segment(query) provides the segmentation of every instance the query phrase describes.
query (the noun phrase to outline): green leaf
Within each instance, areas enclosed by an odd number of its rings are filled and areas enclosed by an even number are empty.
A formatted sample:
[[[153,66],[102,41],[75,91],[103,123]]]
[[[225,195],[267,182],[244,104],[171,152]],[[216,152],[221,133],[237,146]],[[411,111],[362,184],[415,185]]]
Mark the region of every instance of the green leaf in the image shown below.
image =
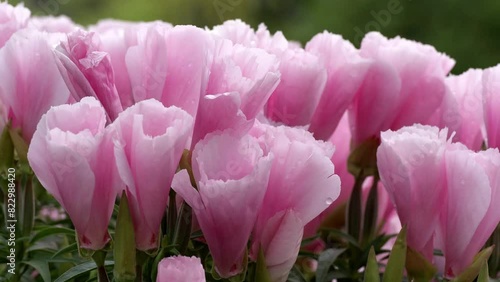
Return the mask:
[[[489,282],[489,276],[488,263],[483,263],[483,267],[482,265],[477,281],[478,282]]]
[[[373,249],[373,245],[370,249],[370,250],[365,271],[364,282],[380,282],[379,268],[378,265],[374,248]]]
[[[26,264],[32,267],[38,271],[42,278],[44,282],[50,282],[52,281],[51,278],[49,266],[47,261],[36,260],[33,260],[29,261],[23,261],[22,263]]]
[[[22,162],[20,163],[28,164],[27,154],[28,150],[28,145],[21,135],[20,130],[16,130],[10,127],[9,126],[9,131],[12,142],[17,153],[20,161]]]
[[[330,268],[338,257],[338,256],[342,254],[346,249],[327,249],[320,254],[318,258],[318,265],[316,273],[316,281],[319,282],[330,282],[331,280],[327,281],[328,272]]]
[[[10,135],[9,130],[10,125],[6,125],[4,129],[0,136],[0,172],[4,172],[8,170],[9,168],[13,167],[14,159],[14,146],[11,139]]]
[[[361,248],[358,243],[356,239],[349,234],[346,233],[338,229],[332,228],[321,228],[320,230],[323,232],[327,232],[329,236],[333,236],[331,237],[342,239],[346,241],[357,248],[361,250]]]
[[[407,232],[407,228],[408,227],[404,226],[398,235],[395,243],[390,254],[388,261],[383,278],[383,282],[403,281],[403,277],[405,265],[407,249],[406,236]]]
[[[53,282],[58,282],[75,281],[74,279],[89,273],[97,268],[97,266],[94,261],[90,261],[76,266],[70,269],[64,273],[58,278]],[[114,265],[114,261],[105,261],[105,266],[110,266]]]
[[[115,235],[114,255],[115,261],[114,272],[114,276],[117,282],[123,282],[134,281],[136,277],[136,256],[135,239],[134,228],[129,208],[128,200],[125,191],[123,191],[120,203],[116,226]]]
[[[262,249],[259,249],[258,260],[257,258],[255,277],[255,281],[253,282],[272,282],[271,278],[266,265],[264,253],[263,253]]]
[[[287,282],[307,282],[306,278],[303,275],[297,267],[298,266],[294,266],[290,272],[288,277]]]
[[[434,277],[437,272],[437,268],[433,264],[429,262],[419,253],[408,247],[407,250],[406,263],[406,267],[409,277],[413,278],[417,282],[421,282],[419,281],[425,282],[430,281]]]
[[[481,270],[481,269],[485,263],[486,264],[493,250],[494,246],[492,246],[482,250],[481,252],[476,255],[471,265],[458,276],[454,279],[451,281],[456,282],[471,282],[477,277]]]
[[[78,250],[78,246],[77,243],[73,243],[56,252],[52,257],[53,258],[55,258],[62,255],[69,253],[76,252]]]
[[[56,235],[70,235],[74,236],[75,232],[74,230],[68,228],[62,227],[57,227],[53,226],[55,227],[49,227],[41,229],[35,233],[35,235],[31,238],[30,243],[31,244],[49,236]]]
[[[32,176],[28,176],[27,182],[26,182],[24,191],[23,210],[22,232],[23,236],[30,236],[31,232],[34,225],[35,209],[35,200],[33,187],[32,182]]]

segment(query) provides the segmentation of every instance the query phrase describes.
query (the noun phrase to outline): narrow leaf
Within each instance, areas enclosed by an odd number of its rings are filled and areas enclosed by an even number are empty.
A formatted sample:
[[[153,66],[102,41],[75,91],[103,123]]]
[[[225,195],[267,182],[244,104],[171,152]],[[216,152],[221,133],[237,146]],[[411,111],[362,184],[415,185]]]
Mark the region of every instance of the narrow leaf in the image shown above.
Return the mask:
[[[490,256],[493,250],[494,246],[491,246],[491,247],[484,249],[479,253],[475,256],[474,260],[470,266],[467,269],[454,279],[451,281],[456,282],[470,282],[474,280],[478,275],[480,273],[481,269],[485,263],[486,263]]]
[[[407,246],[406,241],[407,229],[405,225],[398,235],[395,243],[390,254],[386,268],[383,278],[383,282],[403,281],[403,277],[406,258]]]
[[[419,253],[408,247],[407,249],[406,264],[406,268],[409,276],[416,281],[430,281],[434,277],[437,272],[437,268],[433,264],[429,262]]]
[[[373,249],[373,245],[370,249],[370,250],[366,267],[364,279],[364,282],[380,282],[379,269],[374,248]]]
[[[53,282],[58,282],[75,281],[75,278],[82,276],[89,273],[97,268],[95,262],[91,261],[75,266],[64,273],[58,278]],[[114,261],[106,261],[104,266],[110,266],[114,265]]]
[[[32,266],[35,270],[36,269],[42,278],[44,282],[49,282],[53,281],[51,279],[50,270],[48,264],[48,262],[44,261],[37,260],[34,260],[30,261],[23,261],[22,263]]]
[[[340,255],[347,249],[327,249],[320,254],[318,260],[318,265],[316,273],[316,281],[319,282],[331,282],[331,278],[330,281],[327,280],[328,272],[330,268],[333,264],[339,255]]]
[[[256,265],[255,280],[254,282],[270,282],[272,281],[266,265],[264,253],[263,252],[260,248]]]
[[[40,240],[49,236],[56,235],[70,235],[74,236],[75,232],[74,230],[68,228],[60,227],[49,227],[47,228],[41,229],[40,231],[36,232],[34,236],[33,236],[30,241],[30,245]]]
[[[477,281],[478,282],[489,282],[489,276],[488,263],[483,263],[483,267],[482,265]]]
[[[115,260],[114,275],[117,282],[125,281],[134,281],[136,276],[136,258],[135,237],[133,224],[129,208],[128,200],[125,192],[123,192],[121,197],[115,232],[114,249],[114,256]]]

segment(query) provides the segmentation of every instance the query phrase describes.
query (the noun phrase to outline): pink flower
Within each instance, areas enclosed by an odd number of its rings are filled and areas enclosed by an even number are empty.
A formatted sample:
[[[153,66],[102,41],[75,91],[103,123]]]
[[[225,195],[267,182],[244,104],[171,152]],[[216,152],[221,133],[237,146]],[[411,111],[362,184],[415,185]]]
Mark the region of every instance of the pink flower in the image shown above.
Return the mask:
[[[484,119],[486,128],[487,138],[487,143],[488,147],[493,148],[500,148],[500,117],[499,113],[498,108],[500,104],[500,65],[484,70],[483,77],[483,90],[484,112]]]
[[[264,153],[255,139],[247,135],[238,138],[234,133],[228,131],[218,134],[210,134],[196,145],[192,154],[192,161],[194,177],[198,187],[198,191],[192,187],[186,170],[182,170],[175,175],[172,187],[193,209],[214,260],[215,268],[221,277],[226,278],[239,274],[243,269],[243,261],[246,254],[246,247],[265,194],[269,176],[271,163],[271,156]]]
[[[446,82],[457,103],[456,109],[459,117],[455,117],[453,112],[450,110],[446,114],[450,120],[454,118],[458,121],[458,126],[454,129],[457,133],[454,138],[454,141],[463,143],[469,148],[476,151],[480,150],[484,139],[482,133],[484,126],[484,121],[482,97],[482,70],[476,70],[472,69],[458,76],[450,76],[446,78]]]
[[[99,34],[101,40],[100,45],[100,50],[109,54],[115,77],[115,82],[123,109],[127,108],[133,105],[136,101],[133,95],[134,91],[142,94],[147,90],[153,88],[160,88],[164,85],[159,82],[164,79],[165,73],[163,68],[153,69],[146,69],[147,73],[143,73],[139,70],[131,69],[130,76],[127,66],[127,60],[133,60],[135,51],[131,51],[128,56],[128,50],[141,49],[141,47],[131,48],[135,46],[147,44],[152,41],[152,33],[157,32],[161,33],[171,28],[173,26],[161,22],[137,23],[113,20],[102,20],[95,26],[90,27],[90,30]],[[146,80],[147,84],[143,85],[132,85],[130,77],[137,72],[149,76],[149,80]],[[146,56],[144,62],[147,67],[147,60],[151,60],[151,56],[161,58],[162,52],[157,51],[152,47],[147,54],[141,53]]]
[[[81,102],[71,105],[63,105],[51,108],[40,120],[28,151],[28,158],[31,166],[37,177],[48,192],[52,194],[55,198],[67,212],[76,229],[80,247],[87,249],[96,250],[102,249],[110,240],[107,228],[113,209],[117,192],[122,186],[115,168],[112,140],[105,129],[106,118],[104,108],[94,98],[84,98]]]
[[[408,245],[415,250],[422,253],[428,260],[432,260],[434,234],[438,225],[439,215],[445,202],[446,189],[445,185],[444,158],[445,147],[447,140],[447,130],[440,131],[435,127],[417,125],[412,127],[405,127],[396,132],[386,131],[381,134],[381,144],[377,152],[377,160],[380,177],[390,197],[396,208],[402,224],[408,227]]]
[[[78,101],[82,98],[88,96],[99,99],[106,111],[109,121],[113,121],[122,110],[122,108],[114,80],[114,74],[108,54],[99,50],[99,37],[93,33],[80,30],[76,30],[68,35],[67,42],[62,42],[60,46],[56,49],[56,54],[59,60],[61,73],[75,100]]]
[[[247,131],[252,125],[253,120],[260,111],[279,82],[280,75],[278,69],[279,62],[276,57],[260,49],[245,47],[241,45],[234,45],[230,40],[215,38],[215,53],[212,65],[206,94],[200,101],[193,139],[193,146],[207,134],[219,130],[231,129],[243,131]]]
[[[380,176],[396,208],[402,223],[408,226],[408,245],[415,250],[421,252],[430,262],[433,258],[434,247],[442,250],[445,258],[445,273],[448,278],[462,273],[472,262],[474,257],[483,246],[500,221],[500,212],[495,204],[500,200],[500,153],[498,149],[476,152],[467,149],[463,144],[457,143],[452,144],[446,140],[447,130],[440,130],[436,127],[416,125],[411,127],[405,127],[396,132],[388,131],[382,133],[382,143],[377,153]]]
[[[368,59],[361,58],[357,49],[349,42],[345,40],[340,36],[325,32],[317,35],[307,43],[306,48],[307,51],[319,57],[325,64],[327,72],[327,79],[325,87],[313,116],[308,130],[312,132],[317,139],[328,140],[334,131],[343,115],[352,101],[355,94],[361,86],[370,62]]]
[[[440,232],[438,232],[438,240],[443,247],[443,253],[446,261],[445,274],[450,277],[460,274],[472,263],[475,255],[479,252],[493,232],[500,221],[500,211],[497,204],[500,200],[500,154],[497,148],[476,153],[466,149],[462,144],[453,144],[456,146],[449,146],[445,154],[446,170],[447,192],[445,204],[448,208],[442,210]]]
[[[23,138],[29,143],[40,119],[43,114],[52,106],[63,104],[69,102],[69,91],[64,82],[57,68],[56,61],[48,42],[45,34],[34,30],[24,30],[16,33],[0,51],[0,99],[8,119],[12,121],[13,127],[21,129]],[[43,75],[40,75],[40,70],[43,70]],[[0,3],[1,6],[6,3]]]
[[[138,44],[129,48],[126,54],[125,59],[132,89],[132,95],[135,102],[152,98],[156,99],[166,106],[176,106],[186,111],[195,118],[197,113],[200,99],[205,93],[207,87],[211,57],[211,38],[204,30],[191,26],[178,26],[171,28],[165,25],[153,24],[138,32]]]
[[[234,20],[229,20],[218,26],[214,26],[211,32],[223,38],[229,39],[234,43],[243,45],[249,47],[255,47],[263,49],[275,54],[280,54],[290,48],[296,48],[296,45],[286,39],[281,31],[279,31],[272,35],[264,24],[259,24],[257,31],[256,31],[247,24],[238,19]]]
[[[333,153],[332,145],[314,139],[311,133],[304,130],[281,126],[277,127],[257,123],[251,134],[257,137],[263,148],[274,156],[268,188],[254,229],[251,255],[255,259],[260,249],[264,254],[273,281],[285,281],[297,257],[305,225],[316,217],[327,208],[340,195],[340,178],[334,174],[334,166],[330,159]]]
[[[71,19],[66,16],[59,16],[55,17],[51,16],[44,16],[42,17],[32,17],[29,19],[28,26],[32,28],[50,33],[68,33],[72,32],[81,27],[75,24]]]
[[[318,57],[301,49],[288,49],[279,55],[280,61],[280,66],[281,80],[278,86],[269,99],[266,106],[265,111],[266,116],[271,120],[292,126],[301,126],[309,124],[319,102],[325,86],[327,77],[327,73],[325,68]]]
[[[372,61],[362,85],[357,94],[349,111],[351,124],[353,129],[353,141],[355,145],[373,137],[378,137],[380,132],[389,129],[396,130],[404,126],[420,123],[426,124],[432,115],[441,105],[446,96],[445,77],[454,65],[454,61],[445,55],[436,51],[433,47],[397,37],[392,39],[387,39],[379,33],[371,32],[364,37],[360,51],[362,56]]]
[[[145,251],[156,248],[158,244],[160,225],[167,205],[170,186],[181,156],[192,131],[193,118],[184,111],[175,107],[166,108],[158,101],[150,99],[138,103],[122,112],[110,127],[115,145],[116,164],[121,178],[126,185],[134,226],[137,249]]]
[[[200,259],[196,257],[174,256],[176,257],[168,257],[163,259],[159,262],[158,269],[157,282],[183,282],[187,281],[192,282],[205,282],[205,272],[202,264]]]
[[[18,30],[22,29],[27,26],[27,23],[31,13],[22,3],[15,6],[10,5],[6,2],[0,2],[0,48],[4,46],[11,36]]]
[[[350,147],[351,135],[347,118],[347,114],[344,114],[333,134],[330,139],[329,142],[335,146],[335,152],[331,159],[335,167],[335,174],[339,176],[341,181],[341,190],[338,198],[324,211],[317,217],[307,224],[304,231],[304,237],[310,237],[315,234],[323,221],[336,210],[344,207],[351,194],[354,183],[354,176],[348,172],[347,162],[350,152]]]

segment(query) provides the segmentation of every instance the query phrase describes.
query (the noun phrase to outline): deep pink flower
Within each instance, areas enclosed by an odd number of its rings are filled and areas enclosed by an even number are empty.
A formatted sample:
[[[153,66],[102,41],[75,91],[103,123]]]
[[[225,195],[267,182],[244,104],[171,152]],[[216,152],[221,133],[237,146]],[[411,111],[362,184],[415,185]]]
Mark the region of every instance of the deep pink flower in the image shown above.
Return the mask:
[[[168,257],[163,259],[159,262],[158,269],[158,273],[156,282],[187,282],[185,281],[194,282],[205,282],[205,272],[200,259],[195,257],[174,256],[176,257]]]
[[[110,127],[115,145],[116,164],[121,178],[126,185],[126,189],[131,209],[131,214],[133,219],[137,249],[145,251],[158,247],[160,225],[167,205],[169,192],[172,180],[178,166],[180,158],[191,134],[193,123],[193,118],[183,110],[175,107],[166,108],[158,101],[150,99],[138,103],[130,107],[120,114]]]
[[[76,102],[87,96],[99,99],[106,111],[109,121],[113,121],[122,110],[122,108],[114,80],[114,74],[108,54],[99,50],[99,36],[92,32],[88,32],[81,30],[77,30],[67,35],[67,42],[62,42],[55,52],[59,60],[59,69]]]
[[[28,153],[28,159],[33,170],[43,186],[61,205],[66,210],[74,225],[77,233],[80,247],[93,250],[100,250],[109,242],[110,238],[107,230],[118,190],[122,187],[114,162],[113,146],[110,136],[105,129],[106,117],[105,112],[100,103],[93,98],[84,98],[78,103],[71,105],[63,105],[51,108],[41,119],[30,145]]]

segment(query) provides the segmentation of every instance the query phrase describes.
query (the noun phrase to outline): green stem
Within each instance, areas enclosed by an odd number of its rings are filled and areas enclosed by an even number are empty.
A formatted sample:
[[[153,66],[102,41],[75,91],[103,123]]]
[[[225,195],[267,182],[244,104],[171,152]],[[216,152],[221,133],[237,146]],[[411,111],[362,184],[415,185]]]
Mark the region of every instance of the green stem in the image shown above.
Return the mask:
[[[109,280],[106,269],[105,268],[105,263],[106,251],[101,250],[95,252],[92,257],[97,266],[98,274],[98,281],[101,282],[109,282]]]
[[[359,241],[360,237],[361,226],[361,222],[362,214],[361,205],[362,185],[366,177],[363,174],[362,168],[356,177],[352,192],[348,202],[347,215],[346,213],[347,218],[346,221],[348,234],[354,238]]]
[[[378,214],[378,184],[379,180],[377,176],[374,176],[372,185],[370,189],[368,197],[366,203],[365,210],[363,218],[364,218],[363,227],[363,237],[362,239],[364,244],[368,244],[375,235],[376,231]]]

